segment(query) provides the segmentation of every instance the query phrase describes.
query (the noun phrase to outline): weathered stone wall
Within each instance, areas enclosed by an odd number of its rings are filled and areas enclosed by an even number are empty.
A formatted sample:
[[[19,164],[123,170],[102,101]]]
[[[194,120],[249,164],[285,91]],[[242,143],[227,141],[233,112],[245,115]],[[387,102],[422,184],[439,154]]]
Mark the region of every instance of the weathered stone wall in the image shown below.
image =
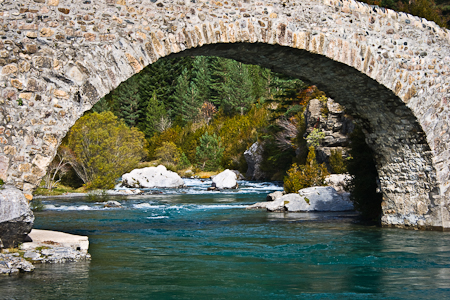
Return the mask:
[[[0,178],[30,194],[42,178],[61,140],[75,121],[101,97],[146,66],[165,56],[217,55],[257,64],[312,82],[347,109],[366,131],[367,141],[377,153],[377,165],[384,197],[382,222],[386,225],[403,226],[450,227],[449,207],[450,199],[448,159],[450,155],[448,148],[450,141],[448,122],[450,39],[448,32],[431,22],[405,14],[372,7],[352,1],[314,0],[243,1],[133,0],[26,0],[16,1],[0,0]]]

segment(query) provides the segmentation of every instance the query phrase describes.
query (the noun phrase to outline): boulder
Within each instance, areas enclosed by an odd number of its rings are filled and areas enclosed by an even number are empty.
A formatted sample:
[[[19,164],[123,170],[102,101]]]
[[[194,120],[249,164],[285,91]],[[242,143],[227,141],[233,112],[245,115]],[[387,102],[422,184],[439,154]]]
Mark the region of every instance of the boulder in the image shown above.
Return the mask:
[[[110,200],[111,201],[107,201],[104,205],[104,207],[117,208],[121,208],[122,206],[118,201]]]
[[[328,175],[325,179],[325,183],[329,186],[333,187],[338,193],[345,193],[345,189],[347,185],[347,183],[351,178],[352,177],[348,174],[330,174],[332,175]]]
[[[34,217],[27,200],[21,190],[11,187],[7,187],[4,189],[0,190],[0,238],[5,248],[16,247],[23,242],[33,227]]]
[[[236,174],[237,180],[245,180],[245,176],[244,176],[237,170],[230,170]]]
[[[253,209],[263,208],[273,212],[282,211],[294,212],[305,211],[346,211],[353,210],[353,205],[349,199],[349,193],[338,194],[333,187],[312,187],[300,190],[298,194],[297,193],[287,194],[273,201],[257,203],[246,208]]]
[[[261,164],[263,160],[263,153],[264,149],[262,144],[255,142],[251,147],[244,152],[244,157],[247,163],[248,167],[246,174],[247,179],[252,180],[260,180],[266,177],[266,175],[261,170]]]
[[[284,194],[284,192],[280,191],[275,191],[275,192],[268,194],[266,198],[266,201],[272,201],[277,200],[277,199],[282,197]]]
[[[349,197],[349,193],[338,194],[334,188],[330,186],[326,186],[324,187],[311,187],[303,189],[299,191],[299,195],[303,197],[307,202],[309,199],[310,210],[315,211],[348,211],[354,209],[352,202],[350,202]]]
[[[168,170],[162,165],[155,167],[148,167],[140,169],[136,169],[122,176],[122,185],[131,188],[153,188],[157,187],[164,188],[174,188],[184,186],[184,182],[180,176],[176,173]]]
[[[237,188],[237,178],[236,174],[232,171],[228,169],[211,178],[213,179],[212,180],[212,186],[216,188],[217,189],[233,189]]]

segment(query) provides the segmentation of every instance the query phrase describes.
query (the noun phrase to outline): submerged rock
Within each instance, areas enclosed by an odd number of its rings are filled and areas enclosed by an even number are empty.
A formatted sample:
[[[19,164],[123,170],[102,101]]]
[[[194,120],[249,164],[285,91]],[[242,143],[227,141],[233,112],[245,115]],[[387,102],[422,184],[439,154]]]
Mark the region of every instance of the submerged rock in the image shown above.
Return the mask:
[[[29,206],[28,201],[20,190],[11,187],[7,187],[4,189],[0,190],[0,238],[4,248],[14,248],[18,246],[18,244],[23,242],[27,235],[32,229],[34,221],[34,216]]]
[[[212,187],[214,187],[217,189],[233,189],[237,188],[237,178],[236,173],[231,170],[227,169],[212,178]]]
[[[113,207],[118,208],[123,206],[117,201],[109,200],[111,201],[107,201],[104,205],[104,207]]]
[[[168,170],[162,165],[155,167],[148,167],[140,169],[136,169],[122,176],[122,185],[131,188],[152,188],[156,187],[165,188],[175,188],[179,187],[184,186],[184,182],[182,178],[176,173]]]
[[[349,199],[349,193],[338,194],[333,187],[312,187],[300,190],[298,194],[294,193],[285,195],[273,201],[257,203],[246,208],[251,209],[266,209],[273,212],[280,211],[298,212],[301,211],[346,211],[353,210],[353,205]]]
[[[12,275],[21,273],[26,272],[30,272],[34,271],[35,267],[31,263],[27,261],[23,258],[19,256],[19,253],[0,253],[0,275]]]

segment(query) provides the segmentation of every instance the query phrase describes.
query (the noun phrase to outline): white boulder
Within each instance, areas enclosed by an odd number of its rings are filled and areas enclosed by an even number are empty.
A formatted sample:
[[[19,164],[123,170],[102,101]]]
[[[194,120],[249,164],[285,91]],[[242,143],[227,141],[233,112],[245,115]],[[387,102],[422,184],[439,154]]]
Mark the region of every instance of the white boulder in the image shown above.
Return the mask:
[[[246,208],[251,209],[265,208],[269,211],[286,211],[290,212],[309,211],[346,211],[353,210],[353,205],[349,199],[349,193],[338,194],[333,187],[312,187],[300,190],[298,194],[294,193],[285,195],[273,201],[257,203]]]
[[[212,186],[216,188],[217,189],[232,189],[237,188],[237,178],[236,173],[228,169],[211,178],[213,179],[212,180]]]
[[[162,165],[155,167],[148,167],[140,169],[136,169],[122,176],[122,185],[131,188],[152,188],[156,187],[167,188],[174,188],[179,187],[184,185],[184,181],[182,179],[177,173],[168,170]]]
[[[272,201],[277,200],[277,199],[282,197],[284,194],[284,192],[280,191],[275,191],[275,192],[268,194],[266,198],[267,201]]]
[[[109,201],[107,201],[104,205],[104,207],[114,208],[118,208],[123,206],[117,201],[111,200]]]
[[[338,193],[345,193],[345,189],[347,185],[347,181],[348,183],[352,177],[348,174],[330,174],[332,175],[328,175],[325,179],[325,183],[329,186],[333,187]]]
[[[315,211],[346,211],[354,209],[353,205],[349,198],[349,193],[338,194],[336,190],[332,187],[328,186],[322,187],[311,187],[299,190],[299,195],[303,197],[307,201],[309,201],[310,206],[310,210]]]

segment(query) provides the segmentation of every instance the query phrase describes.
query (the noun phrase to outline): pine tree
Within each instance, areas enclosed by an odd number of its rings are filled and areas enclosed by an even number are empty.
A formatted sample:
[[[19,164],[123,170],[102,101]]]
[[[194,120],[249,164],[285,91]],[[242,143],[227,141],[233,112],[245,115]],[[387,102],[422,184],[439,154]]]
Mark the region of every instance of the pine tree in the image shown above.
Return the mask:
[[[239,112],[242,115],[250,106],[254,101],[255,97],[252,97],[252,81],[248,70],[248,66],[236,61],[228,59],[216,59],[213,66],[212,87],[213,92],[211,97],[213,102],[221,108],[226,113],[232,115]]]
[[[178,80],[176,88],[175,95],[177,105],[174,109],[181,117],[184,122],[195,122],[200,111],[203,103],[199,95],[199,91],[196,84],[192,81],[190,79],[187,69],[184,69],[181,75]]]
[[[220,163],[223,157],[224,147],[222,147],[221,138],[215,135],[215,133],[211,135],[207,132],[203,135],[202,135],[199,141],[199,145],[196,149],[196,156],[198,167],[203,170],[208,171],[215,171],[220,167]]]
[[[92,107],[92,111],[95,112],[100,113],[111,110],[112,95],[111,93],[102,98]]]
[[[114,108],[113,109],[115,115],[124,120],[127,125],[131,127],[135,127],[140,116],[141,112],[139,105],[140,101],[138,76],[133,76],[124,83],[119,86],[113,93],[112,96]]]
[[[255,65],[249,65],[248,68],[249,73],[252,83],[252,97],[256,100],[264,101],[269,95],[269,88],[271,77],[271,70]]]
[[[152,96],[148,102],[145,112],[145,118],[146,122],[142,123],[140,127],[145,126],[144,132],[147,138],[152,137],[157,130],[158,132],[158,125],[161,121],[162,118],[167,118],[167,113],[165,109],[164,104],[158,100],[156,95],[156,91],[154,91]]]
[[[191,81],[196,85],[198,91],[197,98],[203,103],[209,101],[210,95],[210,87],[211,79],[209,70],[209,66],[208,57],[199,56],[194,58],[192,69]]]

